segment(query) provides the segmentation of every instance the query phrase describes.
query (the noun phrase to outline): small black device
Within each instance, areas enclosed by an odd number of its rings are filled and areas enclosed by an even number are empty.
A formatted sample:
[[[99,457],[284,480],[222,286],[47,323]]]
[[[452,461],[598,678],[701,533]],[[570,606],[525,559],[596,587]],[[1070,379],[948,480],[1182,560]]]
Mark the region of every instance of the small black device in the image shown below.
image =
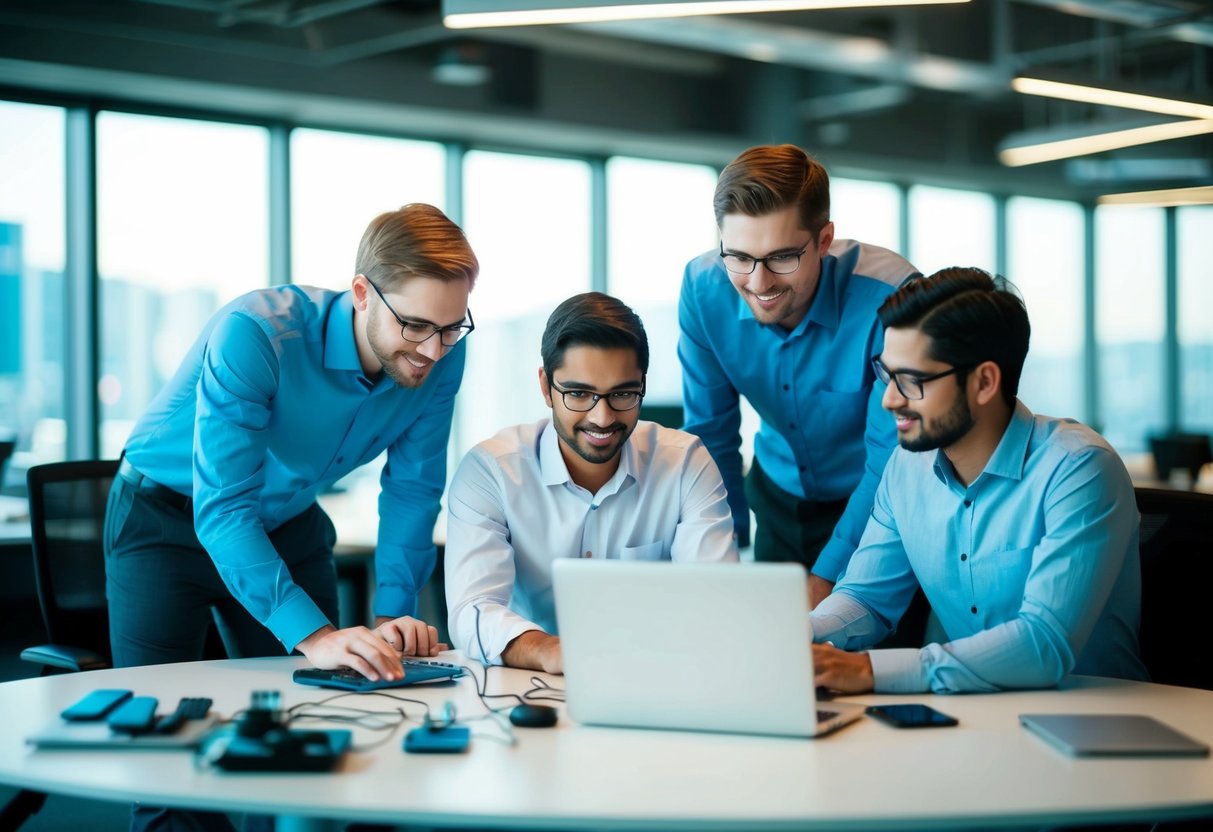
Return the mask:
[[[946,727],[958,725],[958,720],[923,704],[892,704],[868,706],[865,710],[867,714],[889,725],[900,728]]]
[[[470,742],[470,730],[467,726],[431,724],[415,728],[407,733],[403,745],[405,751],[411,753],[458,753],[466,750]]]
[[[355,670],[348,668],[326,669],[308,668],[295,670],[293,679],[296,683],[360,692],[364,692],[434,682],[450,681],[463,676],[465,671],[462,666],[451,663],[416,659],[402,659],[403,675],[401,679],[390,681],[383,679],[371,681]]]
[[[86,721],[99,720],[121,703],[132,697],[132,691],[124,689],[97,689],[87,694],[78,701],[61,712],[60,716],[64,719],[70,721]]]
[[[556,709],[549,706],[524,703],[511,708],[508,718],[514,726],[537,728],[554,726],[557,721],[558,714]]]
[[[173,734],[182,727],[186,721],[205,718],[212,704],[212,699],[204,697],[185,697],[180,700],[175,711],[158,719],[155,726],[156,734]]]
[[[153,729],[155,725],[155,712],[159,702],[155,697],[145,696],[137,696],[127,700],[108,716],[107,721],[111,730],[117,733],[138,734],[147,732]]]

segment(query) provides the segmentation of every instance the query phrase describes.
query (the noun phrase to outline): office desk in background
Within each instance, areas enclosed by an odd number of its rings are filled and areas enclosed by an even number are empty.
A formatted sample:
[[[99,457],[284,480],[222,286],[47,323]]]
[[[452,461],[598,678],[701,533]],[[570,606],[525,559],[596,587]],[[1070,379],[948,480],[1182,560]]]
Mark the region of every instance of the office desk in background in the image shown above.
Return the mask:
[[[475,722],[471,750],[457,755],[407,755],[401,749],[405,726],[373,751],[350,753],[332,774],[234,774],[201,768],[184,752],[76,752],[32,750],[23,741],[87,691],[100,687],[126,687],[170,707],[182,696],[209,696],[224,716],[244,707],[254,689],[280,689],[286,706],[324,699],[330,692],[293,685],[289,673],[304,661],[286,658],[197,663],[83,673],[0,684],[0,783],[115,802],[141,799],[159,805],[279,814],[279,830],[330,829],[340,820],[445,827],[624,830],[962,829],[1213,817],[1213,759],[1071,759],[1018,726],[1019,713],[1075,712],[1151,714],[1206,743],[1213,744],[1213,692],[1081,677],[1068,679],[1062,690],[947,697],[924,695],[855,697],[861,703],[924,701],[961,720],[957,728],[896,730],[867,718],[833,735],[814,740],[584,727],[563,716],[555,729],[517,729],[517,745],[506,745],[490,722]],[[438,706],[450,699],[464,719],[483,713],[470,678],[448,687],[411,688],[401,694]],[[489,692],[529,688],[531,671],[493,669]],[[397,704],[377,696],[352,696],[340,701],[380,710]],[[762,680],[755,680],[755,707],[761,707]],[[375,736],[355,728],[355,741],[371,741]],[[419,705],[402,705],[411,716],[420,716]],[[562,677],[544,677],[560,687]]]

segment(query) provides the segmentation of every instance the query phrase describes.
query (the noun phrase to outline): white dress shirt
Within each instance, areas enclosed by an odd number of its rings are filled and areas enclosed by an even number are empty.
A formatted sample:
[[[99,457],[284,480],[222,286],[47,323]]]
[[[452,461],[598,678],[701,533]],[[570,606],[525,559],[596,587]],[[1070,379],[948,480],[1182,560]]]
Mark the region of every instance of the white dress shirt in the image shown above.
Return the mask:
[[[501,663],[501,654],[513,639],[531,629],[557,634],[550,565],[556,558],[596,558],[716,562],[738,560],[727,496],[719,471],[699,438],[641,420],[621,449],[618,471],[594,494],[572,482],[554,429],[546,419],[506,429],[472,449],[458,467],[449,490],[445,577],[451,639],[455,648],[490,663]]]

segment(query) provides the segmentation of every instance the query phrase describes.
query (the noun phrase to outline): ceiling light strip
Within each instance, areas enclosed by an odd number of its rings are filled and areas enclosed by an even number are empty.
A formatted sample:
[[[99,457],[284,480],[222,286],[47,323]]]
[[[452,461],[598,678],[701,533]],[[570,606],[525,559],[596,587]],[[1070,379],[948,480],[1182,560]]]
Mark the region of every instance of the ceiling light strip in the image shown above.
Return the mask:
[[[1101,205],[1125,205],[1163,207],[1213,204],[1213,185],[1204,186],[1111,194],[1098,197],[1097,202]]]
[[[1000,161],[1006,166],[1015,167],[1096,153],[1148,143],[1213,133],[1213,119],[1201,119],[1161,124],[1097,134],[1068,139],[1003,149],[999,154]]]
[[[1203,104],[1175,99],[1029,77],[1016,77],[1010,82],[1013,90],[1025,94],[1144,111],[1187,118],[1206,119],[1213,118],[1213,105]]]
[[[444,25],[454,29],[532,25],[563,24],[728,14],[811,10],[838,8],[905,6],[966,3],[970,0],[684,0],[672,2],[618,3],[591,2],[571,0],[563,5],[537,8],[540,3],[518,0],[506,3],[481,1],[477,3],[444,1]],[[462,11],[473,6],[483,10],[475,11]]]

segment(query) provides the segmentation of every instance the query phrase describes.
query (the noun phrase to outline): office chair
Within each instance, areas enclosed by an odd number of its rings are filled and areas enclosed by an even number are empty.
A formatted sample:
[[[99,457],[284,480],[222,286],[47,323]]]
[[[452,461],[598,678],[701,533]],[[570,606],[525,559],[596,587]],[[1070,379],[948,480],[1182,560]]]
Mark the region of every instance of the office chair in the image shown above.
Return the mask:
[[[1136,500],[1140,515],[1140,551],[1142,571],[1142,601],[1140,643],[1143,660],[1154,682],[1213,690],[1213,652],[1208,649],[1207,640],[1213,633],[1206,614],[1209,589],[1213,584],[1213,494],[1178,490],[1135,488]]]
[[[49,643],[23,650],[21,659],[43,665],[43,673],[107,668],[111,663],[102,532],[109,489],[117,470],[117,460],[50,463],[29,468],[27,476],[36,591]]]

